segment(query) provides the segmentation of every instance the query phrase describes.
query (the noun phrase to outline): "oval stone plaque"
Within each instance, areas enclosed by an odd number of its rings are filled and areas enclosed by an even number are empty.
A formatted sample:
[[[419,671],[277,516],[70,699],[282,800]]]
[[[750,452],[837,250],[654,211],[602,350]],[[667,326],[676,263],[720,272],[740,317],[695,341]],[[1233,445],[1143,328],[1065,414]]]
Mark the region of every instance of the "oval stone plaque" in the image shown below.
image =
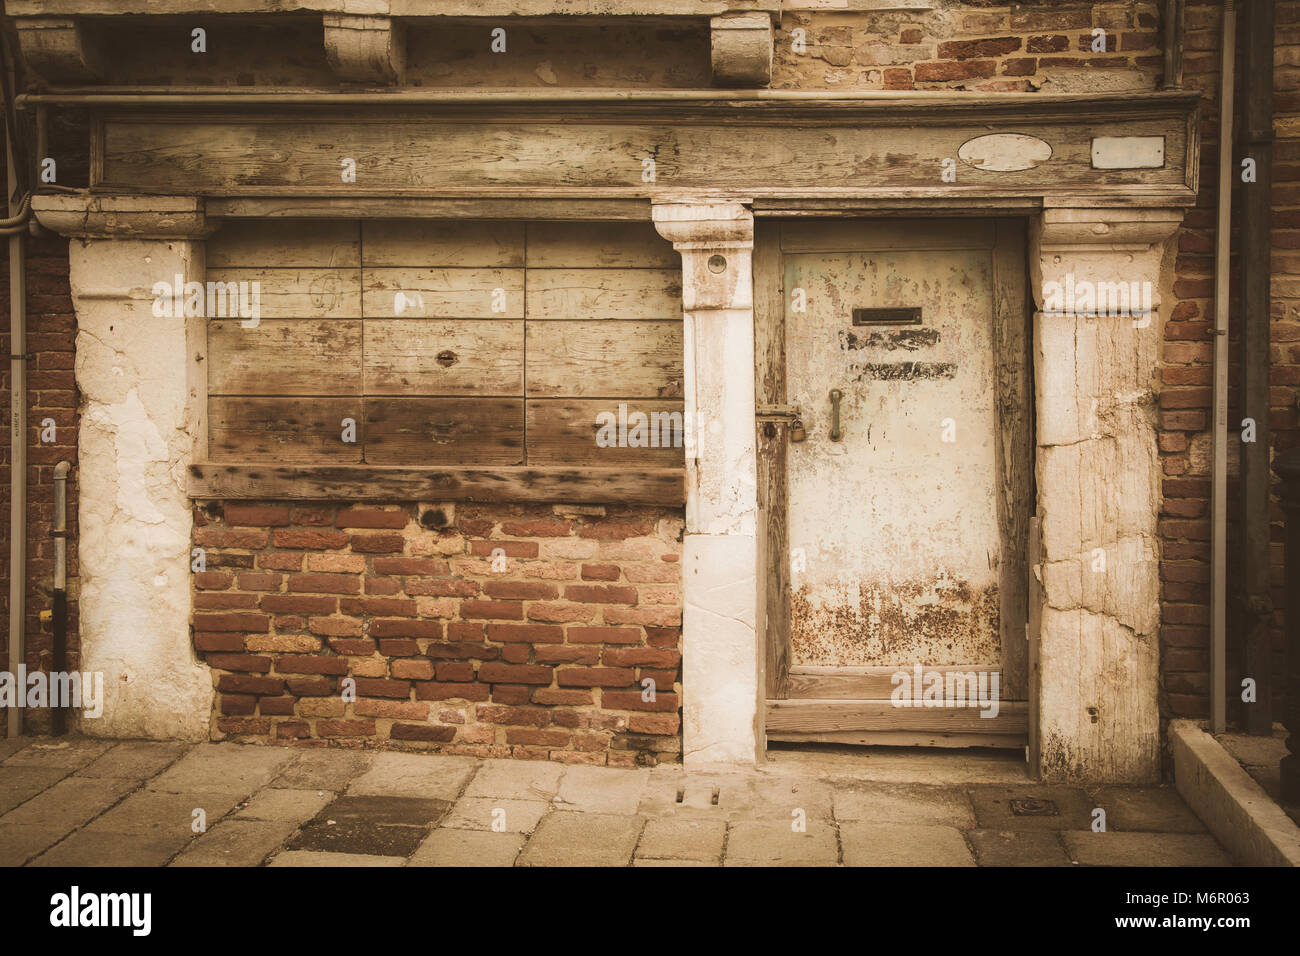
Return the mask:
[[[966,164],[983,170],[1003,172],[1020,171],[1033,168],[1051,157],[1052,149],[1048,143],[1030,135],[1015,133],[1001,133],[980,136],[967,141],[959,148],[958,155]]]

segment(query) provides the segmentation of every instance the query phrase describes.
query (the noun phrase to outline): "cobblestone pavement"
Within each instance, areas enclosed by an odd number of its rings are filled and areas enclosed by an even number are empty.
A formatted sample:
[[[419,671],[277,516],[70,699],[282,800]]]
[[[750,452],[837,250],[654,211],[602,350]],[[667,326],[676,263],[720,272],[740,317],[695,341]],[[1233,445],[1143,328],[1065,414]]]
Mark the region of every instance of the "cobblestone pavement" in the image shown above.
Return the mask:
[[[1170,787],[1073,789],[1024,781],[1022,769],[996,767],[941,784],[909,782],[889,760],[826,768],[801,757],[782,757],[756,771],[706,773],[670,766],[634,770],[395,752],[285,749],[232,743],[0,739],[0,865],[273,866],[552,866],[795,865],[910,866],[1231,865],[1230,859]],[[1098,808],[1105,811],[1105,832],[1091,829]]]

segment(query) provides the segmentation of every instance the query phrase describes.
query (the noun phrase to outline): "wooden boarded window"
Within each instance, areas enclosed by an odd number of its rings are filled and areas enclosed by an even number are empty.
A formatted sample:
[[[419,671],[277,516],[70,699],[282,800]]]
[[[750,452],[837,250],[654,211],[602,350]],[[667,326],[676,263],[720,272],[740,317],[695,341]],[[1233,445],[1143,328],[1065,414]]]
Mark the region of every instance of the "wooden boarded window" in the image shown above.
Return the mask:
[[[649,224],[470,221],[234,221],[226,223],[207,243],[208,283],[258,283],[260,314],[256,323],[231,311],[207,318],[207,464],[503,469],[565,467],[592,469],[683,469],[681,441],[640,448],[638,440],[597,443],[599,422],[640,414],[681,422],[682,406],[681,260]],[[343,440],[347,421],[354,423],[354,441]]]

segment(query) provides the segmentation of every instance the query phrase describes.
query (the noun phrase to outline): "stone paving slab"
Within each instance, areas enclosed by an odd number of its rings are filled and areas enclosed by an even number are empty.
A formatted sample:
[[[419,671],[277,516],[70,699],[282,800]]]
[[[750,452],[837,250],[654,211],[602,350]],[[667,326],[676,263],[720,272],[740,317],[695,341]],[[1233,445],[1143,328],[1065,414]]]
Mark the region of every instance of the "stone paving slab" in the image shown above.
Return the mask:
[[[978,863],[982,866],[1005,867],[1055,867],[1072,865],[1057,831],[1049,830],[1023,831],[984,829],[967,830],[966,837],[974,851]]]
[[[18,751],[4,761],[4,766],[22,766],[79,769],[95,760],[114,746],[115,741],[84,738],[33,742],[30,746]]]
[[[1061,835],[1070,856],[1081,865],[1106,866],[1217,867],[1232,866],[1232,861],[1210,834],[1147,833],[1064,831]]]
[[[1106,830],[1125,831],[1185,833],[1206,833],[1206,828],[1187,806],[1173,787],[1148,788],[1108,787],[1089,791],[1098,806],[1106,810]]]
[[[856,785],[851,788],[833,791],[834,816],[837,821],[943,826],[962,828],[974,827],[975,819],[972,804],[966,793],[950,788],[885,784]]]
[[[306,851],[295,851],[291,850],[279,854],[267,863],[270,867],[399,867],[405,865],[406,861],[404,857],[360,854]]]
[[[513,866],[526,837],[518,833],[440,828],[431,833],[410,858],[407,866],[460,867],[508,867]]]
[[[496,798],[470,798],[466,797],[457,802],[441,825],[448,828],[467,830],[495,830],[502,832],[531,833],[551,806],[548,802],[537,800],[512,800]]]
[[[374,755],[347,751],[322,749],[303,751],[294,763],[288,765],[276,776],[273,786],[294,789],[341,791],[355,778],[365,773],[372,765]]]
[[[295,822],[231,819],[220,822],[186,847],[169,865],[184,867],[244,867],[260,865],[265,858],[284,844],[297,829]]]
[[[636,859],[668,859],[697,861],[716,865],[721,859],[727,828],[724,820],[651,819],[647,822],[636,850]]]
[[[140,785],[140,781],[135,779],[103,778],[90,779],[71,776],[66,777],[5,815],[4,821],[9,824],[53,827],[67,832],[88,822],[98,816]]]
[[[191,834],[131,834],[83,829],[72,834],[27,865],[35,866],[74,867],[151,867],[162,866],[184,846]]]
[[[558,809],[603,814],[630,815],[636,812],[649,780],[648,771],[641,769],[614,770],[580,765],[568,767],[552,804]]]
[[[517,864],[527,866],[626,866],[631,860],[644,820],[638,817],[609,814],[554,811],[544,818],[518,858]]]
[[[265,788],[249,799],[234,815],[238,819],[302,823],[314,817],[335,798],[335,793],[319,790]]]
[[[149,784],[150,789],[175,793],[211,792],[216,793],[246,795],[268,784],[294,757],[293,752],[280,748],[242,745],[231,743],[199,744]]]
[[[73,772],[68,768],[45,767],[39,766],[7,766],[0,766],[0,814],[6,814],[15,808],[53,785]]]
[[[351,781],[346,792],[351,795],[392,796],[453,801],[458,798],[466,782],[476,769],[476,762],[470,757],[431,757],[420,754],[391,753],[374,754],[370,769]]]
[[[463,795],[472,798],[498,798],[514,800],[551,800],[559,790],[559,781],[564,772],[564,766],[552,762],[492,759],[483,761]]]
[[[840,833],[843,861],[846,866],[887,867],[975,867],[976,862],[960,830],[949,826],[908,824],[850,823],[841,824]]]
[[[835,829],[829,824],[809,825],[807,832],[795,832],[788,822],[747,821],[731,825],[724,861],[726,866],[747,865],[792,866],[832,866],[839,862],[838,843]]]
[[[160,741],[123,741],[76,772],[77,777],[110,777],[117,778],[148,779],[160,773],[186,753],[194,745],[180,742]]]
[[[231,794],[208,792],[183,794],[145,790],[133,794],[88,824],[86,828],[92,831],[133,836],[146,835],[174,835],[186,841],[198,834],[193,829],[196,819],[194,810],[202,810],[206,826],[210,828],[235,807],[238,798]]]
[[[5,867],[19,866],[48,849],[65,836],[69,831],[61,827],[31,826],[16,825],[0,822],[0,866]]]
[[[347,795],[333,800],[299,830],[288,845],[288,849],[384,856],[410,856],[433,827],[447,814],[451,804],[445,800],[369,795]]]
[[[1004,787],[998,786],[972,787],[968,790],[979,827],[1007,830],[1049,830],[1088,829],[1093,821],[1092,812],[1099,804],[1081,789],[1057,786],[1026,785]],[[1012,811],[1013,801],[1049,800],[1055,804],[1057,812],[1051,815],[1017,815]]]

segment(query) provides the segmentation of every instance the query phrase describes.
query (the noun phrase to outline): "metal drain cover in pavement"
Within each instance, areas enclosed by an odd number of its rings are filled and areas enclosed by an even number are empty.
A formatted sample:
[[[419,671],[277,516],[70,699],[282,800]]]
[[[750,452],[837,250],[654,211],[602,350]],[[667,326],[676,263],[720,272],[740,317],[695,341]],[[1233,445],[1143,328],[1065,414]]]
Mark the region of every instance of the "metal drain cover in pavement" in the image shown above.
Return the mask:
[[[1026,799],[1011,799],[1010,804],[1011,815],[1020,816],[1059,816],[1059,809],[1054,801],[1047,799],[1024,798]]]

